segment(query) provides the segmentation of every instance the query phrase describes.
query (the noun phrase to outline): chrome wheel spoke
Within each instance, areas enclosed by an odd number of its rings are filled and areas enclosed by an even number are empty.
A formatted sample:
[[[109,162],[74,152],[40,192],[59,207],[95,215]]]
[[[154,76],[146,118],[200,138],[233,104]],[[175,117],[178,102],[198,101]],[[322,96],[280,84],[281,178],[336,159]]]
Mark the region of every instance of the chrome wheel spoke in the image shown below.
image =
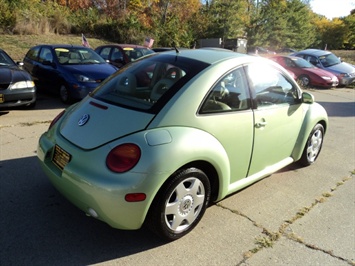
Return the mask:
[[[183,230],[191,225],[195,220],[202,209],[205,199],[205,192],[203,184],[198,178],[187,178],[177,185],[169,197],[165,206],[165,220],[168,227],[172,230],[178,232]]]

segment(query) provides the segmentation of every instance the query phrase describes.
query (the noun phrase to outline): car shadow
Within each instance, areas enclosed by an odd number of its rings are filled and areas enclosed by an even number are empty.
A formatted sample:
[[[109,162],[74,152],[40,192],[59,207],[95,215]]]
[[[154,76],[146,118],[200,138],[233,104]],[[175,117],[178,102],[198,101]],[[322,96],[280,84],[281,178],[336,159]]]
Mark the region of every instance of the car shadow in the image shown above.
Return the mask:
[[[1,215],[0,226],[0,247],[0,259],[1,265],[89,265],[127,256],[166,244],[147,229],[142,229],[135,231],[125,231],[112,228],[102,222],[89,217],[70,203],[56,191],[42,171],[36,156],[9,160],[0,161],[0,194],[1,202],[0,211]]]
[[[355,116],[355,102],[326,102],[318,101],[318,103],[324,107],[326,109],[328,116],[337,117],[351,117]]]

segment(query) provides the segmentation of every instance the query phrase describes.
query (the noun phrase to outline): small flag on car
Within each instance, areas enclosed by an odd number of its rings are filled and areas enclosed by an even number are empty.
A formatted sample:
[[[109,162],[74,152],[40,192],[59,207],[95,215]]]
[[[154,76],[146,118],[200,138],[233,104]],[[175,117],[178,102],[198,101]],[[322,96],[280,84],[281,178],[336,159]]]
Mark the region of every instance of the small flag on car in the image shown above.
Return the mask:
[[[151,48],[153,46],[154,40],[155,39],[149,38],[145,38],[144,45],[145,46],[149,48]]]
[[[82,45],[85,47],[89,47],[90,48],[89,42],[87,40],[84,35],[83,33],[82,36]]]

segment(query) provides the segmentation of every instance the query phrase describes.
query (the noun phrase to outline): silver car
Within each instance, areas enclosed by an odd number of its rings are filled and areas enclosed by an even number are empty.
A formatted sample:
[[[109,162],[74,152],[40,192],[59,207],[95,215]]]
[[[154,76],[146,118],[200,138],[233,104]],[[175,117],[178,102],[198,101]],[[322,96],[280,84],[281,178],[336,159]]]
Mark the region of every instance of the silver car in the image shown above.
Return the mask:
[[[342,62],[339,58],[329,51],[325,50],[313,49],[305,49],[307,50],[300,51],[292,54],[293,56],[297,56],[305,59],[317,67],[323,69],[332,73],[338,77],[340,87],[341,86],[345,86],[355,82],[355,67],[345,62]]]

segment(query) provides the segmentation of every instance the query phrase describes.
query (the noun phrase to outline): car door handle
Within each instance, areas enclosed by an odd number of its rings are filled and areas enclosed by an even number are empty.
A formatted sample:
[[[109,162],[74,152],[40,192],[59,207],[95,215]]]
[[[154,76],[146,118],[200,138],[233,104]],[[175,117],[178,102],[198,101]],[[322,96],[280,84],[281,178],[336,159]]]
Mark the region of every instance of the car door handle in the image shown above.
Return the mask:
[[[255,125],[256,129],[257,128],[265,127],[267,124],[267,122],[265,121],[260,121],[262,122],[257,122]]]

